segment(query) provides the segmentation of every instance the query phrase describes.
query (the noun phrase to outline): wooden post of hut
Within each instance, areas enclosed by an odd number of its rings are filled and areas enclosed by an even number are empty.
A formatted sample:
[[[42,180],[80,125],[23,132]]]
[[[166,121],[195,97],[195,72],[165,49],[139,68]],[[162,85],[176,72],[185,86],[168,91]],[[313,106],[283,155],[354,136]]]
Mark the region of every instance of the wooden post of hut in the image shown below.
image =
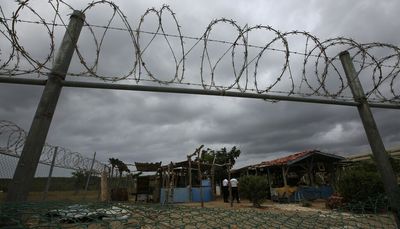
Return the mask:
[[[214,155],[214,157],[211,170],[211,184],[212,190],[213,200],[214,200],[216,195],[215,180],[215,165],[216,155]]]
[[[269,186],[270,192],[271,200],[273,200],[272,189],[272,181],[270,171],[268,167],[267,169],[267,173]]]
[[[189,201],[192,202],[192,175],[191,162],[191,158],[192,157],[188,156],[188,165],[189,169],[188,167],[189,179]]]
[[[188,157],[189,175],[189,197],[191,203],[192,201],[192,179],[191,162],[191,157],[197,155],[195,154],[200,153],[201,149],[205,146],[203,145],[200,146],[200,147],[195,150],[195,152],[187,156]],[[199,172],[201,172],[200,170],[199,168]],[[200,182],[201,184],[201,179]]]
[[[201,154],[199,149],[198,152],[198,162],[197,160],[198,166],[198,173],[200,185],[200,194],[201,206],[203,209],[204,205],[203,192],[202,181],[201,164]]]
[[[286,178],[287,174],[287,170],[284,165],[283,167],[282,165],[282,174],[284,183],[284,187],[288,186],[287,185],[287,176]]]
[[[108,185],[107,172],[105,167],[101,175],[101,187],[100,200],[103,201],[108,201],[109,199],[109,194],[108,189],[109,191]]]
[[[229,194],[230,202],[230,206],[233,207],[232,189],[230,179],[231,181],[231,161],[229,158],[229,163],[227,169],[228,167],[228,180]]]
[[[312,157],[308,164],[308,173],[310,185],[311,186],[313,187],[314,185],[314,178],[313,174],[312,170],[313,172],[313,168],[314,162],[313,164],[313,159]]]
[[[166,173],[164,168],[162,168],[161,175],[162,180],[161,183],[161,188],[164,188],[165,190],[166,186]]]
[[[170,197],[170,201],[171,199],[173,203],[174,202],[174,198],[173,198],[176,185],[176,175],[174,167],[174,165],[171,161],[171,176],[172,174],[171,178],[169,188],[170,186],[169,190],[171,191],[169,193]]]
[[[166,173],[165,168],[162,168],[162,172],[161,170],[162,176],[161,174],[162,178],[162,186],[164,194],[164,199],[163,203],[164,205],[167,201],[168,195],[167,191],[168,193],[167,188],[167,171]]]
[[[166,194],[165,198],[167,203],[171,202],[170,201],[170,164],[168,164],[167,174],[166,179]]]

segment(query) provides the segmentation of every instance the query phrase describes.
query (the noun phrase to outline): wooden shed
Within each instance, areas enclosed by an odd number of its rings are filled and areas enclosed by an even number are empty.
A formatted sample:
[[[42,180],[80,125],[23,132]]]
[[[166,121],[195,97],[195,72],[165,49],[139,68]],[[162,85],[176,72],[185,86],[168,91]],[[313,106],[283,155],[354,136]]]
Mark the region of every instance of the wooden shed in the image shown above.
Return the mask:
[[[138,173],[133,175],[134,186],[131,191],[132,194],[135,195],[135,201],[144,201],[148,202],[150,201],[154,201],[158,202],[160,197],[159,195],[160,191],[160,177],[161,175],[160,170],[161,166],[161,162],[149,163],[135,162],[135,166]]]
[[[303,199],[308,199],[327,198],[334,192],[332,185],[335,180],[335,174],[337,167],[337,163],[345,158],[334,154],[325,153],[317,150],[308,150],[287,156],[268,161],[265,161],[258,164],[244,167],[246,169],[240,169],[241,173],[267,176],[270,189],[271,199],[276,200],[280,200],[299,201]]]

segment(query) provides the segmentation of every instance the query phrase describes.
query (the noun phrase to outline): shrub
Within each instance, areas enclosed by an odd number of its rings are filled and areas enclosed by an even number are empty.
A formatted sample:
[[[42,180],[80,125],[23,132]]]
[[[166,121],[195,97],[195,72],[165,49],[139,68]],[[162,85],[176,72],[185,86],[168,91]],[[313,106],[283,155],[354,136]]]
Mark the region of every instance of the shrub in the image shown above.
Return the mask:
[[[362,167],[358,167],[347,171],[340,179],[338,185],[338,190],[340,194],[346,202],[365,202],[375,197],[381,196],[384,192],[383,184],[379,175],[376,171],[372,171],[368,169]]]
[[[268,183],[266,177],[260,176],[245,176],[240,178],[240,195],[245,198],[247,198],[252,202],[254,207],[260,207],[262,202],[264,202],[268,195],[269,189]]]

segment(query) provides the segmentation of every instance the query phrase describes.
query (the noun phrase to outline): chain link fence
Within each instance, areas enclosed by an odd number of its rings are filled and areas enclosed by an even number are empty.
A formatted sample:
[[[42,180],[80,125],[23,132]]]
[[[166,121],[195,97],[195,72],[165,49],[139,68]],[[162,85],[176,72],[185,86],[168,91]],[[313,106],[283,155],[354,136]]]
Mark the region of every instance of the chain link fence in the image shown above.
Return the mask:
[[[239,208],[205,208],[190,206],[168,205],[164,206],[158,205],[140,205],[129,203],[89,203],[41,202],[42,203],[9,204],[1,206],[0,226],[28,228],[142,228],[332,228],[378,228],[387,229],[396,228],[395,222],[391,214],[381,213],[352,213],[349,208],[333,211],[324,210],[314,211],[299,207],[291,210],[268,207],[264,209],[256,209],[247,207]]]
[[[84,197],[87,198],[97,199],[100,188],[100,173],[107,167],[100,162],[95,160],[95,156],[92,158],[86,157],[79,153],[70,150],[63,147],[46,144],[41,155],[40,160],[30,192],[29,200],[37,200],[69,198],[73,199],[82,198],[82,190],[86,190]],[[9,121],[2,120],[0,123],[0,200],[4,200],[7,193],[9,184],[12,180],[26,137],[26,132],[17,125]]]

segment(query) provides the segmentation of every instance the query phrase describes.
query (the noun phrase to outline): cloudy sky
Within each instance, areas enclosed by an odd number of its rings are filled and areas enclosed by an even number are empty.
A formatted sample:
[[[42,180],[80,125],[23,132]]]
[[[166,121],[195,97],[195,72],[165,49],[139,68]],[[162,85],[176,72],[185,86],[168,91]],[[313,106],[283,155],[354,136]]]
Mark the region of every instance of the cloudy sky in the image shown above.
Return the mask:
[[[281,101],[276,103],[261,100],[197,95],[162,94],[150,92],[101,90],[76,88],[64,88],[47,138],[48,143],[65,147],[89,157],[96,151],[100,162],[112,157],[119,158],[127,163],[140,162],[167,162],[183,160],[201,144],[213,149],[236,146],[242,151],[236,167],[243,166],[284,155],[309,149],[315,149],[342,155],[355,154],[368,151],[369,146],[356,108],[330,105],[322,105]],[[396,46],[400,46],[400,38],[397,33],[400,23],[397,19],[400,2],[396,0],[388,0],[377,2],[372,0],[354,1],[350,4],[347,0],[320,1],[157,1],[140,0],[136,1],[115,1],[133,28],[137,28],[140,17],[148,8],[154,7],[158,9],[165,3],[173,10],[181,28],[182,36],[201,37],[212,20],[222,18],[233,19],[239,26],[269,25],[277,30],[285,32],[294,30],[307,31],[323,40],[341,36],[351,38],[361,43],[374,42],[390,43]],[[11,121],[28,131],[43,88],[39,86],[0,84],[0,119]],[[105,75],[122,74],[129,72],[133,64],[132,44],[125,33],[114,31],[105,37],[98,72]],[[157,38],[144,54],[146,64],[159,79],[168,79],[175,66],[165,43],[161,43],[162,38]],[[399,110],[372,109],[385,144],[388,148],[400,145],[400,135]],[[27,27],[21,23],[18,32],[24,45],[36,58],[43,58],[48,52],[49,42],[43,27]],[[185,82],[199,82],[202,48],[200,44],[186,57]],[[91,64],[94,55],[93,40],[88,30],[84,28],[78,44],[84,58]],[[105,6],[89,10],[87,17],[88,23],[105,25],[110,11]],[[215,72],[222,83],[232,72],[232,66],[228,67],[230,52]],[[213,31],[212,38],[233,41],[232,28],[221,26]],[[260,68],[266,75],[276,78],[274,70],[282,68],[282,61],[271,61],[269,67]],[[45,3],[32,0],[32,6],[47,19]],[[16,4],[10,1],[1,6],[7,16],[16,9]],[[143,30],[154,31],[155,19],[150,17],[143,23]],[[88,3],[81,1],[67,1],[76,9],[83,9]],[[76,56],[71,66],[71,72],[79,72],[79,61]],[[21,19],[39,20],[27,10],[26,17]],[[301,75],[302,71],[293,65],[292,75]],[[171,18],[166,17],[163,25],[167,28],[171,27]],[[59,12],[66,18],[70,11],[65,7]],[[194,41],[187,40],[184,47],[189,51]],[[254,42],[263,42],[255,35],[251,35]],[[211,46],[210,55],[220,50]],[[116,19],[113,26],[119,26],[121,21]],[[202,73],[207,80],[209,69]],[[283,55],[278,53],[273,58],[279,59]],[[289,45],[297,46],[295,38]],[[133,80],[120,82],[136,84]],[[64,31],[59,27],[59,38]],[[165,31],[174,35],[174,29]],[[171,41],[173,47],[179,43]]]

